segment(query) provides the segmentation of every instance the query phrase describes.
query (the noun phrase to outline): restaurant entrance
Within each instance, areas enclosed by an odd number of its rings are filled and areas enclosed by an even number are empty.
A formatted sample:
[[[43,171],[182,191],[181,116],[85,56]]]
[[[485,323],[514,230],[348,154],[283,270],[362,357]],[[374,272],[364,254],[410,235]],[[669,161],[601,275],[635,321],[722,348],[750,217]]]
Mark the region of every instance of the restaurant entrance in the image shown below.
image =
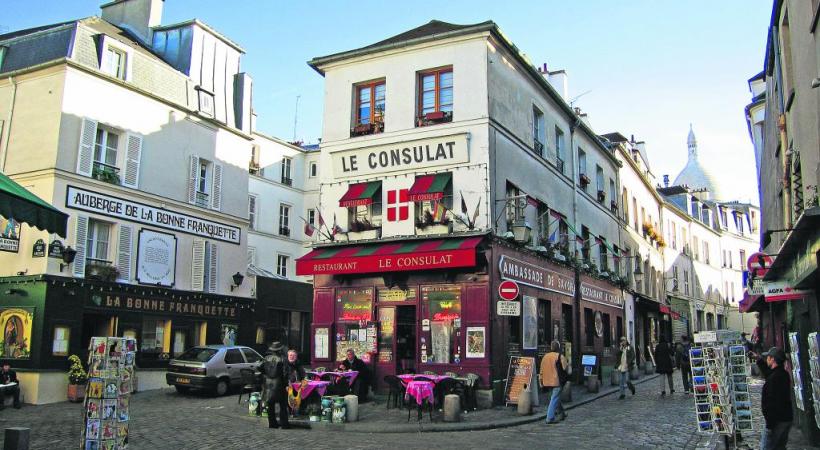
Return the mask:
[[[398,306],[396,309],[396,360],[398,364],[397,373],[411,373],[415,372],[416,350],[416,305],[409,306]]]

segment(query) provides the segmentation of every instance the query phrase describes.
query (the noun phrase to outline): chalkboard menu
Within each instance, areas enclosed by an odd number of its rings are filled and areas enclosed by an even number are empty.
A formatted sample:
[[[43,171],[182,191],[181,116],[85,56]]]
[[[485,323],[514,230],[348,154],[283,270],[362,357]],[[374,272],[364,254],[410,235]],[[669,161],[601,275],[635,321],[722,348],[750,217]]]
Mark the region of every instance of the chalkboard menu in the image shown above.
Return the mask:
[[[505,390],[505,402],[508,404],[517,404],[520,396],[527,385],[532,389],[534,388],[531,385],[533,381],[535,358],[529,357],[512,356],[510,360]]]

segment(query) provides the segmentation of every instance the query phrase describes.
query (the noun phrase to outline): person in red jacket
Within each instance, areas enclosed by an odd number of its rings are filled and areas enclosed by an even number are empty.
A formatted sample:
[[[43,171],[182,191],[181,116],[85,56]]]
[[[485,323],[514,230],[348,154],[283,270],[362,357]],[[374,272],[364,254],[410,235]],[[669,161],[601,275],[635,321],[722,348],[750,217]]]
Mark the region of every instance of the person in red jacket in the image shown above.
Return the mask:
[[[763,354],[759,359],[757,354],[751,353],[752,356],[757,358],[757,364],[766,380],[761,392],[761,408],[765,421],[765,427],[762,431],[761,450],[778,449],[785,449],[788,441],[788,436],[793,420],[793,413],[791,405],[790,378],[783,366],[786,359],[784,351],[773,346],[769,351]]]

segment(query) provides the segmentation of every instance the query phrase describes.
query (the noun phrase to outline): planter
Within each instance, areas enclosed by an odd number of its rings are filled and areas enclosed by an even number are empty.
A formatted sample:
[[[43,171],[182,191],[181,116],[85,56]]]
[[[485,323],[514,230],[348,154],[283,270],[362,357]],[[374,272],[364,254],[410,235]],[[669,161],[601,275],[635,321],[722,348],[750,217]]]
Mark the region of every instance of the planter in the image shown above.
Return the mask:
[[[452,222],[447,224],[436,224],[428,225],[423,227],[415,226],[415,235],[429,235],[444,234],[448,234],[452,233]]]
[[[77,402],[81,402],[84,400],[86,393],[86,385],[69,384],[67,390],[67,396],[69,401],[77,403]]]
[[[347,235],[348,239],[352,241],[355,240],[378,239],[381,237],[381,229],[373,229],[371,230],[367,230],[355,232],[348,232]]]

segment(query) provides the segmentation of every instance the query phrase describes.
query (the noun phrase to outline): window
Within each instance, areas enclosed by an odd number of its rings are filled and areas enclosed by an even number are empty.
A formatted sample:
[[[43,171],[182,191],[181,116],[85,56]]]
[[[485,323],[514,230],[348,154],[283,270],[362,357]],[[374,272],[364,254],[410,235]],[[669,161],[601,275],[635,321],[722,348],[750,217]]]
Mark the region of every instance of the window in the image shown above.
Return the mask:
[[[316,210],[312,208],[307,210],[307,220],[310,225],[314,227],[316,226]]]
[[[537,231],[538,245],[546,246],[552,243],[549,240],[549,224],[551,219],[547,205],[539,201],[537,205]]]
[[[258,197],[255,195],[249,195],[248,200],[248,206],[249,228],[251,230],[256,230],[257,226],[257,211]]]
[[[93,156],[92,177],[102,181],[110,182],[114,184],[120,184],[119,174],[120,169],[117,166],[117,155],[119,139],[119,134],[105,129],[98,126],[95,140]]]
[[[248,364],[257,363],[263,361],[260,355],[254,351],[248,348],[242,348],[241,350]],[[262,331],[264,338],[264,328],[259,327],[257,331]],[[256,342],[263,345],[264,339],[262,342]]]
[[[609,181],[609,192],[611,203],[611,209],[613,213],[617,213],[617,196],[616,185],[614,180],[610,178]]]
[[[639,230],[639,226],[638,209],[636,199],[634,196],[632,200],[633,207],[633,211],[635,216],[634,225],[634,230],[637,232]]]
[[[314,178],[318,176],[318,163],[314,161],[313,161],[309,163],[309,176],[310,178]]]
[[[520,205],[518,197],[523,194],[516,186],[508,181],[506,185],[506,205],[507,226],[508,230],[511,230],[512,225],[515,221],[524,218],[524,208]],[[523,204],[526,205],[526,200]]]
[[[452,68],[446,68],[427,72],[421,73],[419,77],[419,100],[418,108],[420,115],[417,125],[422,126],[429,125],[433,123],[448,122],[452,121],[453,103],[453,77]]]
[[[195,182],[196,192],[195,205],[203,207],[209,207],[209,191],[210,185],[209,185],[211,166],[210,162],[199,158],[199,165]]]
[[[437,200],[419,201],[415,201],[415,214],[417,225],[423,225],[448,223],[451,217],[448,218],[447,211],[452,211],[453,207],[453,192],[452,177],[450,176],[449,180],[444,187],[442,198]],[[388,191],[388,199],[390,199],[391,195],[395,196],[395,191],[393,194]]]
[[[54,331],[52,349],[52,355],[57,356],[67,356],[68,352],[70,337],[70,327],[66,326],[55,326]]]
[[[590,260],[590,254],[591,246],[589,241],[590,239],[590,234],[589,230],[586,226],[582,226],[582,237],[583,241],[582,252],[583,261],[589,264]]]
[[[596,185],[598,192],[606,194],[605,193],[604,176],[603,170],[600,166],[596,165]]]
[[[365,134],[383,131],[383,124],[385,108],[385,85],[384,80],[357,86],[357,107],[356,122],[355,126],[357,129],[364,125],[361,130],[367,132],[359,134]]]
[[[586,192],[587,186],[590,182],[589,178],[586,172],[587,167],[586,164],[586,153],[582,150],[578,149],[579,158],[578,162],[579,178],[579,182],[583,190]]]
[[[461,327],[461,287],[457,285],[438,285],[436,286],[422,286],[421,290],[423,302],[423,306],[426,310],[423,317],[430,322],[429,336],[425,336],[428,332],[422,331],[423,335],[427,340],[429,346],[426,363],[445,364],[454,363],[454,357],[461,357],[460,341]],[[425,353],[422,349],[422,363],[424,360]]]
[[[146,317],[143,320],[141,351],[145,353],[162,353],[170,350],[170,341],[167,346],[165,337],[170,329],[171,322],[169,320],[150,318]]]
[[[280,203],[279,214],[279,234],[283,236],[290,236],[289,221],[290,206],[285,204]]]
[[[535,153],[543,157],[547,157],[544,143],[546,142],[545,131],[544,115],[537,107],[533,106],[533,146]]]
[[[249,173],[253,175],[261,175],[260,158],[260,147],[254,144],[251,148],[251,159],[249,163]]]
[[[288,256],[279,254],[277,257],[277,267],[276,271],[277,275],[287,278],[288,274],[288,270],[289,258]]]
[[[348,224],[350,231],[365,231],[373,229],[380,228],[382,224],[382,190],[380,184],[372,197],[372,203],[365,205],[361,205],[348,207]]]
[[[291,186],[293,181],[291,177],[291,173],[292,159],[288,157],[283,157],[282,161],[281,176],[281,183],[286,185]]]
[[[7,51],[7,47],[5,46],[0,46],[0,70],[2,69],[3,61],[5,57]]]
[[[588,308],[584,308],[584,314],[585,336],[585,346],[591,347],[594,346],[595,327],[594,322],[594,315],[592,309]]]
[[[746,254],[745,250],[739,250],[739,267],[742,268],[743,268],[746,263],[747,263]]]
[[[105,68],[107,73],[112,76],[122,80],[126,80],[126,70],[127,56],[125,51],[121,49],[115,48],[109,45],[106,49],[106,61]]]
[[[564,137],[564,133],[560,128],[556,127],[555,130],[555,137],[556,159],[556,165],[559,172],[564,173],[565,150]]]
[[[239,349],[228,349],[225,354],[224,359],[225,364],[244,364],[245,361]]]
[[[255,344],[262,345],[264,345],[266,341],[265,336],[266,336],[265,329],[264,327],[260,326],[258,326],[256,332]],[[247,353],[245,357],[248,357]]]
[[[194,261],[194,263],[202,266],[202,279],[203,285],[201,289],[193,289],[214,293],[217,289],[217,278],[218,251],[216,245],[208,241],[204,241],[203,261]],[[197,253],[196,248],[194,250],[195,258]]]
[[[608,347],[612,345],[612,337],[611,328],[610,315],[606,313],[602,314],[603,332],[603,343],[604,347]]]
[[[709,246],[708,242],[703,241],[703,248],[704,262],[707,264],[711,263],[710,262]]]
[[[198,90],[197,88],[199,105],[198,106],[200,112],[209,117],[213,117],[214,113],[214,94],[203,89],[199,88]]]
[[[729,268],[733,268],[733,261],[734,261],[732,252],[730,249],[728,252],[728,258]]]
[[[86,243],[86,256],[87,264],[109,264],[109,247],[111,227],[110,223],[90,219]]]
[[[693,241],[694,259],[699,262],[700,250],[700,244],[698,238],[695,236],[693,236]]]
[[[600,264],[599,266],[601,271],[608,271],[608,256],[606,244],[606,241],[603,240],[603,238],[600,238],[599,245],[599,258]]]

